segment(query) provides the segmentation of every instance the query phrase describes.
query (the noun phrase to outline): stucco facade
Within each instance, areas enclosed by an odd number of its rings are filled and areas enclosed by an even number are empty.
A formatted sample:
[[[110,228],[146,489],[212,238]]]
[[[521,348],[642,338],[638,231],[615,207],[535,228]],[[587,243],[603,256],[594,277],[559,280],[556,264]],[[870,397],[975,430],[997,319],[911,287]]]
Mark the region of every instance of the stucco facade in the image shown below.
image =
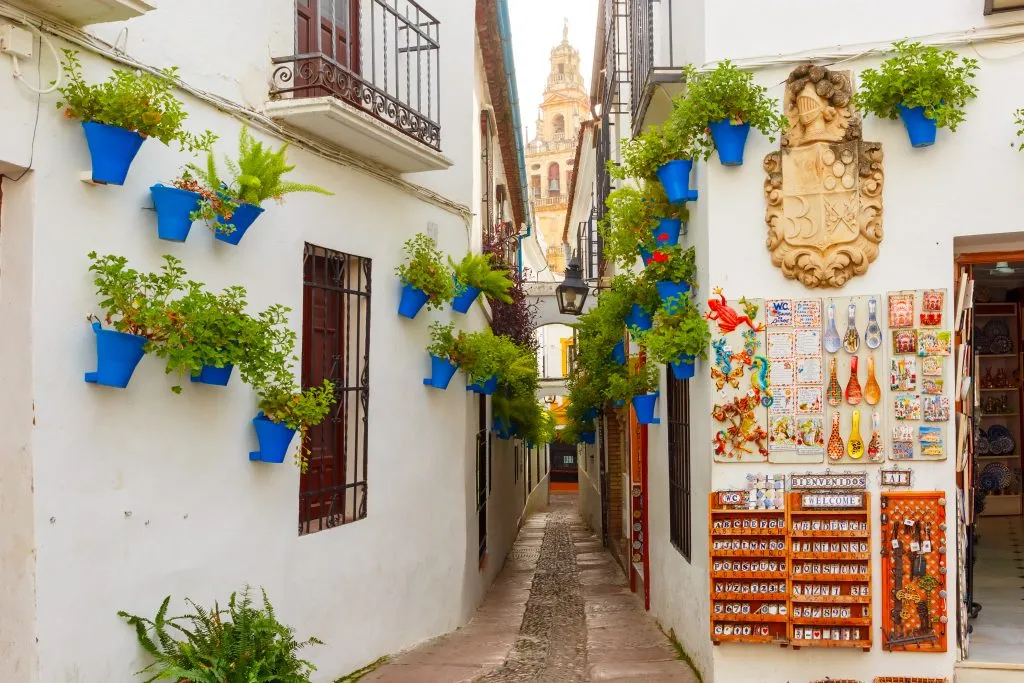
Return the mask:
[[[167,594],[178,611],[185,596],[207,605],[246,584],[265,587],[282,621],[327,643],[306,653],[319,669],[314,681],[331,681],[384,655],[464,624],[501,566],[525,509],[546,497],[541,452],[532,451],[531,477],[524,479],[526,448],[491,437],[487,563],[478,561],[477,460],[478,397],[465,391],[461,375],[445,393],[422,386],[429,369],[427,325],[436,318],[470,331],[488,324],[484,304],[462,317],[446,309],[409,320],[397,316],[401,244],[418,232],[434,233],[442,250],[456,258],[481,246],[481,116],[499,96],[483,79],[471,0],[425,3],[444,27],[440,70],[442,153],[451,167],[403,176],[260,114],[269,97],[273,57],[294,53],[295,9],[292,0],[208,3],[179,0],[130,20],[82,29],[49,20],[41,29],[55,47],[79,49],[87,81],[105,80],[112,68],[179,66],[189,130],[209,129],[219,134],[218,154],[233,152],[243,122],[261,139],[276,145],[287,139],[296,179],[331,189],[335,196],[293,195],[284,205],[271,205],[237,248],[219,243],[198,223],[185,243],[158,241],[148,187],[174,178],[189,156],[152,140],[144,144],[123,187],[97,186],[79,180],[91,164],[80,124],[59,115],[53,93],[38,97],[13,78],[0,78],[0,168],[4,173],[0,211],[0,462],[0,679],[8,683],[106,683],[129,680],[147,661],[117,610],[151,616]],[[359,521],[301,536],[297,532],[299,473],[294,466],[251,463],[256,396],[236,378],[226,389],[192,385],[176,396],[157,359],[147,356],[124,391],[84,383],[82,375],[95,367],[95,341],[85,316],[99,311],[85,255],[92,250],[123,255],[139,270],[155,269],[164,253],[181,258],[191,277],[216,289],[243,284],[253,310],[277,303],[291,307],[290,326],[302,335],[303,247],[307,243],[371,259],[367,515]],[[21,65],[33,85],[37,71],[44,84],[56,74],[51,53],[36,40],[36,56]],[[38,28],[42,16],[0,2],[0,25],[12,17]],[[505,179],[497,136],[494,145],[496,184]]]

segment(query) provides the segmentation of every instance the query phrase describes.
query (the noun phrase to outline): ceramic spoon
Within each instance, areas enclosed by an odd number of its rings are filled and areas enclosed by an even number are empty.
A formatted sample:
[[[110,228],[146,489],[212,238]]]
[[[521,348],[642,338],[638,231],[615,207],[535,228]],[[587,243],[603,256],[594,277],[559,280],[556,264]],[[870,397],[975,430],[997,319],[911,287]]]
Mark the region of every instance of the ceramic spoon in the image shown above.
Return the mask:
[[[831,432],[827,447],[828,458],[833,461],[838,461],[842,459],[844,454],[844,445],[840,433],[840,416],[838,412],[833,412]]]
[[[867,450],[870,461],[881,461],[882,457],[882,449],[881,438],[879,432],[879,413],[876,411],[872,413],[872,432]]]
[[[850,437],[846,445],[846,451],[850,458],[855,459],[860,459],[864,454],[864,443],[860,435],[859,427],[860,411],[855,409],[852,414],[852,424]]]
[[[864,334],[864,341],[868,348],[873,349],[877,348],[881,345],[882,339],[882,334],[881,329],[877,321],[877,301],[871,298],[868,302],[868,324]]]
[[[826,396],[829,404],[834,407],[839,405],[842,401],[842,389],[838,382],[837,373],[837,359],[833,357],[830,361],[830,378],[826,393]]]
[[[835,322],[835,304],[829,304],[827,309],[828,325],[823,341],[823,345],[826,351],[830,353],[836,353],[839,349],[841,345],[841,340]]]
[[[848,319],[847,328],[844,337],[843,344],[846,351],[852,354],[856,353],[859,348],[859,341],[860,337],[856,327],[856,304],[852,303],[848,307]]]
[[[862,392],[858,377],[858,356],[853,356],[850,360],[850,377],[845,392],[845,398],[847,403],[851,405],[855,405],[859,404],[862,398]]]
[[[868,377],[863,393],[865,401],[870,405],[875,405],[880,401],[881,395],[880,385],[877,382],[875,375],[874,354],[868,357],[868,363],[867,367]]]

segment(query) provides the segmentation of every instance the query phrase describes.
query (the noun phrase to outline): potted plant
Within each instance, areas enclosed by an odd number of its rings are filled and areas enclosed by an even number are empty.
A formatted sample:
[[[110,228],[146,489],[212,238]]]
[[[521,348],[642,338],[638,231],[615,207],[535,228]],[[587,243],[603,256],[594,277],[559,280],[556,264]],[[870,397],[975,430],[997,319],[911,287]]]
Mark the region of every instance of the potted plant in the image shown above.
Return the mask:
[[[654,252],[651,260],[644,272],[643,279],[654,284],[664,305],[671,299],[684,295],[696,285],[695,249],[692,247],[684,250],[680,247],[667,247]]]
[[[943,127],[955,132],[958,125],[964,121],[966,104],[977,96],[978,89],[972,82],[978,67],[977,60],[959,56],[956,52],[922,44],[918,42],[898,41],[893,44],[894,55],[882,63],[879,69],[865,69],[860,75],[860,87],[854,98],[855,105],[864,112],[883,118],[894,120],[899,116],[904,124],[913,147],[922,147],[934,144],[938,127]]]
[[[612,280],[611,292],[621,292],[629,306],[628,312],[623,319],[625,326],[635,334],[644,332],[650,329],[653,324],[653,314],[661,307],[662,301],[654,283],[644,278],[638,278],[631,274],[616,275]]]
[[[642,363],[638,361],[630,364],[629,371],[613,377],[608,390],[608,397],[618,405],[622,405],[627,400],[632,402],[639,424],[657,424],[661,421],[653,416],[657,399],[660,377],[655,365],[651,363]]]
[[[618,167],[609,162],[609,173],[619,180],[629,177],[645,180],[659,180],[663,186],[669,201],[673,204],[681,204],[698,199],[698,191],[689,187],[689,178],[693,163],[694,154],[688,132],[678,127],[661,127],[653,126],[622,145],[622,165]]]
[[[169,301],[185,287],[185,271],[177,258],[167,255],[159,273],[143,273],[127,267],[127,258],[114,255],[98,256],[95,251],[87,254],[92,263],[89,268],[104,312],[101,319],[114,329],[103,329],[99,318],[90,316],[96,337],[97,359],[97,371],[85,373],[85,381],[112,387],[125,388],[143,355],[166,339]]]
[[[694,374],[694,362],[696,357],[707,359],[710,340],[710,331],[707,322],[698,310],[689,296],[682,296],[673,302],[673,306],[661,309],[656,315],[654,327],[644,335],[641,341],[649,358],[657,362],[671,365],[675,377],[680,380],[693,378]]]
[[[503,349],[506,338],[495,335],[488,329],[477,332],[460,334],[456,339],[453,353],[458,359],[458,363],[467,376],[467,391],[491,396],[497,388],[499,372],[503,370]]]
[[[334,385],[326,378],[321,385],[301,390],[296,389],[291,367],[283,366],[268,383],[254,387],[260,397],[259,406],[260,411],[252,421],[257,435],[260,450],[249,453],[249,460],[277,464],[283,463],[292,439],[297,431],[300,435],[300,446],[294,458],[301,471],[305,471],[307,466],[305,440],[309,429],[321,423],[326,417],[335,401]]]
[[[188,115],[171,92],[177,76],[177,68],[164,69],[159,75],[137,71],[115,70],[107,81],[96,84],[85,83],[76,51],[65,49],[61,65],[68,81],[57,88],[61,96],[56,106],[69,118],[81,119],[92,161],[92,180],[97,183],[123,185],[132,162],[145,139],[152,137],[166,144],[176,141],[183,149],[193,152],[209,149],[217,136],[208,131],[196,136],[185,131],[182,126]]]
[[[229,182],[221,178],[213,151],[208,154],[205,166],[189,164],[188,169],[205,184],[204,198],[216,192],[224,203],[219,206],[209,206],[214,200],[203,198],[202,215],[216,215],[216,220],[212,225],[217,240],[237,246],[248,229],[263,212],[262,203],[270,198],[282,203],[284,195],[299,192],[313,192],[326,195],[334,194],[318,185],[296,183],[282,179],[296,167],[287,163],[287,142],[275,151],[270,145],[257,141],[244,125],[240,131],[238,159],[225,158],[225,163],[231,175]],[[226,210],[231,213],[217,213]]]
[[[768,96],[766,88],[755,83],[751,74],[724,60],[712,71],[700,72],[691,64],[683,68],[683,78],[686,85],[686,95],[676,102],[671,115],[675,125],[688,132],[693,141],[694,157],[708,159],[713,149],[717,149],[720,163],[729,166],[742,165],[744,148],[751,126],[759,130],[773,142],[787,122],[774,99]]]
[[[670,204],[660,184],[648,180],[640,190],[630,186],[624,186],[612,191],[606,199],[607,212],[597,227],[603,239],[604,258],[615,262],[625,269],[631,268],[635,263],[638,249],[649,251],[661,246],[674,246],[678,243],[683,221],[689,217],[685,207]]]
[[[431,377],[423,379],[423,383],[434,388],[443,390],[447,388],[459,365],[456,359],[457,347],[453,324],[444,325],[437,321],[430,324],[431,342],[427,349],[431,357]]]
[[[439,309],[446,303],[453,299],[455,288],[454,280],[445,266],[442,256],[434,240],[422,232],[404,243],[403,249],[406,255],[406,261],[398,266],[395,271],[399,277],[402,285],[402,293],[398,311],[401,316],[414,319],[425,304],[428,309]]]
[[[257,603],[250,595],[250,590],[247,586],[240,595],[232,593],[225,610],[216,601],[211,608],[204,608],[189,600],[185,600],[192,611],[181,616],[167,618],[170,596],[165,597],[153,620],[121,611],[117,612],[135,631],[139,644],[153,661],[137,674],[146,675],[149,681],[168,680],[186,683],[205,681],[234,682],[263,680],[284,683],[308,683],[315,666],[299,657],[299,651],[307,646],[323,644],[314,637],[301,642],[296,640],[294,629],[278,621],[266,592],[262,591],[262,603]]]
[[[168,185],[157,183],[150,187],[151,195],[158,222],[158,238],[170,241],[185,242],[194,220],[205,220],[212,225],[220,215],[230,218],[238,206],[224,195],[213,191],[201,184],[187,167]],[[215,225],[226,227],[221,222]]]
[[[506,270],[495,266],[491,254],[479,254],[467,253],[460,262],[456,263],[449,257],[449,263],[452,269],[455,282],[455,295],[451,306],[455,312],[466,314],[481,292],[490,299],[495,299],[507,304],[513,303],[508,291],[513,287],[513,283],[509,278]]]

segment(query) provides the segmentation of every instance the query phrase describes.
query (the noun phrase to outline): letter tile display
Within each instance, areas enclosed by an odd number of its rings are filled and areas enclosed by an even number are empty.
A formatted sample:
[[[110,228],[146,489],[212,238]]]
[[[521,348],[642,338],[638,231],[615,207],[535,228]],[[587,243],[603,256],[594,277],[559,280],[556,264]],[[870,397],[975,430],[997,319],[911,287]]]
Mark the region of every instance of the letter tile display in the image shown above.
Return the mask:
[[[766,326],[766,356],[770,366],[770,384],[771,402],[768,408],[768,460],[777,463],[820,463],[824,459],[826,431],[824,417],[822,350],[822,299],[766,299],[765,304]]]
[[[828,461],[834,464],[877,464],[885,461],[885,427],[887,420],[884,385],[887,380],[886,341],[883,331],[884,299],[879,295],[826,298],[823,331],[825,351],[825,401],[827,410],[826,437]]]
[[[712,345],[711,374],[714,388],[712,416],[713,461],[736,463],[765,462],[768,456],[767,410],[774,400],[770,386],[771,365],[765,349],[764,301],[760,299],[728,299],[718,287],[708,302],[708,312],[704,315],[710,322]]]
[[[889,392],[886,404],[890,428],[887,435],[888,457],[892,460],[942,460],[947,456],[946,439],[952,402],[945,380],[951,369],[952,334],[946,324],[946,289],[930,289],[892,292],[887,293],[887,318],[889,334],[885,342],[889,356],[888,366],[884,371]]]

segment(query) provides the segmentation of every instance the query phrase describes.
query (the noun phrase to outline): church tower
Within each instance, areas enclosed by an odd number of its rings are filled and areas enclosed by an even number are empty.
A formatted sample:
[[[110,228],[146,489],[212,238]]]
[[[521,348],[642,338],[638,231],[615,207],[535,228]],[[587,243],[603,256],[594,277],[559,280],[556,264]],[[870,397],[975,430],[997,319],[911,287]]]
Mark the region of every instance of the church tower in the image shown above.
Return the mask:
[[[538,234],[544,247],[548,265],[556,272],[565,272],[565,256],[562,245],[562,236],[568,205],[568,195],[574,171],[573,164],[576,141],[582,121],[589,119],[590,105],[581,73],[579,52],[568,43],[568,23],[566,19],[562,41],[550,51],[550,69],[536,123],[534,136],[527,146],[525,158]]]

